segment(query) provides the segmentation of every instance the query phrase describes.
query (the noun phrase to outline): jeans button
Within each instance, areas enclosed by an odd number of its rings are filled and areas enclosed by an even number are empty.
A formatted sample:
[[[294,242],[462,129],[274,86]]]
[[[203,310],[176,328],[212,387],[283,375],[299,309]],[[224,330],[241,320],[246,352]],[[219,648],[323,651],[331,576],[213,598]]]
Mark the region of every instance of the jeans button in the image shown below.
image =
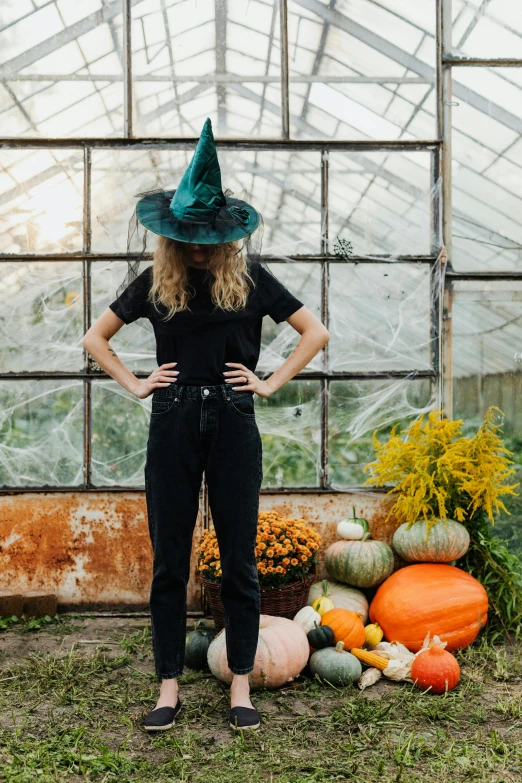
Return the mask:
[[[208,397],[209,391],[208,389],[204,389],[203,392],[203,393],[206,397],[207,395]]]

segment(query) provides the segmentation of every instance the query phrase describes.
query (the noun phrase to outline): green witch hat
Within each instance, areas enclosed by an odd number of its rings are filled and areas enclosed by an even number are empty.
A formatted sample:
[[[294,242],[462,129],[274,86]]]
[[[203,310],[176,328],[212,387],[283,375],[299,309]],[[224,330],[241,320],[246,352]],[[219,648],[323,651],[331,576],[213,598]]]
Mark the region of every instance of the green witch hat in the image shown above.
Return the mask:
[[[192,158],[177,188],[173,190],[156,190],[148,192],[136,203],[136,215],[141,224],[154,233],[183,242],[207,244],[216,244],[238,240],[254,232],[259,224],[259,214],[255,208],[242,199],[231,197],[232,191],[222,192],[221,173],[211,125],[211,119],[207,117]]]

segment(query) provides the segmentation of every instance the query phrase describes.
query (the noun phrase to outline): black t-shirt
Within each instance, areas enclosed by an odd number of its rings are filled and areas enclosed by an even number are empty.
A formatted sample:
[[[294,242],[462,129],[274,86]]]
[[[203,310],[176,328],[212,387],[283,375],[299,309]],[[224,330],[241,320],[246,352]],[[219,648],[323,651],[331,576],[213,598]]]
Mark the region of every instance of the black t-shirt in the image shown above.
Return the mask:
[[[147,267],[108,307],[127,325],[141,317],[148,318],[152,323],[156,339],[156,355],[158,366],[170,362],[178,362],[174,369],[179,371],[176,383],[190,385],[207,385],[224,383],[226,378],[223,373],[237,368],[225,366],[225,362],[241,363],[254,372],[260,355],[262,320],[265,315],[269,315],[275,323],[280,323],[302,307],[303,303],[293,295],[273,274],[260,264],[258,268],[258,278],[255,288],[252,283],[246,305],[243,309],[234,312],[216,308],[211,299],[210,290],[212,275],[207,269],[188,266],[188,278],[196,293],[189,301],[190,311],[177,312],[169,321],[162,320],[168,311],[163,305],[158,305],[158,309],[146,299],[152,282],[152,266]]]

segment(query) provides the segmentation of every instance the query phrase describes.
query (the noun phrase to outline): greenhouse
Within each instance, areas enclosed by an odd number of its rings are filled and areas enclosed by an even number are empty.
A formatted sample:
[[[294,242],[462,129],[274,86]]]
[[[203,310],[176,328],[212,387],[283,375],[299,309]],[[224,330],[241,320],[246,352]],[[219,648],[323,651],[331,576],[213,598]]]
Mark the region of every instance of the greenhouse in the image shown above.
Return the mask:
[[[3,0],[0,6],[0,661],[12,685],[1,705],[7,716],[0,727],[0,780],[236,781],[281,780],[283,783],[360,779],[510,783],[522,774],[520,640],[522,636],[522,11],[510,0]],[[209,656],[205,672],[180,677],[186,716],[151,744],[136,720],[149,708],[154,689],[149,597],[154,559],[149,536],[160,535],[160,469],[149,455],[156,442],[167,466],[168,437],[159,443],[159,420],[171,428],[173,452],[182,410],[171,411],[174,391],[149,386],[158,367],[158,325],[144,316],[115,323],[130,270],[153,274],[167,235],[132,233],[133,210],[140,195],[178,186],[205,140],[210,120],[225,194],[245,201],[262,216],[260,265],[305,310],[260,320],[260,355],[252,371],[253,411],[238,407],[232,443],[240,447],[220,511],[214,470],[208,463],[195,507],[184,613],[194,634],[210,622],[213,639],[225,639],[214,521],[219,532],[224,507],[249,508],[249,439],[257,423],[260,449],[259,531],[305,529],[314,576],[293,612],[261,603],[263,615],[290,618],[317,599],[336,598],[318,587],[330,578],[359,592],[369,621],[383,627],[384,642],[345,644],[345,651],[404,642],[401,627],[386,629],[390,611],[381,590],[409,569],[444,565],[485,592],[488,617],[473,597],[474,637],[454,645],[432,618],[426,628],[454,649],[463,674],[456,690],[423,698],[413,685],[385,682],[387,673],[369,691],[330,683],[310,669],[314,645],[281,690],[258,691],[269,756],[262,757],[262,740],[221,736],[215,725],[226,680]],[[399,547],[396,530],[447,514],[472,544],[450,557]],[[370,542],[391,558],[389,569],[374,579],[353,575],[339,523],[365,524],[361,547]],[[94,340],[113,313],[110,350],[147,395],[138,396],[115,374]],[[258,531],[256,554],[262,590],[283,587],[275,562],[265,558]],[[305,350],[307,329],[329,332],[300,370],[277,375]],[[28,702],[59,710],[59,731],[27,707]],[[172,475],[170,520],[184,498],[179,476]],[[102,711],[120,728],[108,731]],[[175,397],[185,411],[196,401]],[[317,741],[327,726],[329,748]],[[30,744],[12,726],[23,725]],[[282,379],[268,394],[271,376]],[[491,682],[489,698],[478,683]]]

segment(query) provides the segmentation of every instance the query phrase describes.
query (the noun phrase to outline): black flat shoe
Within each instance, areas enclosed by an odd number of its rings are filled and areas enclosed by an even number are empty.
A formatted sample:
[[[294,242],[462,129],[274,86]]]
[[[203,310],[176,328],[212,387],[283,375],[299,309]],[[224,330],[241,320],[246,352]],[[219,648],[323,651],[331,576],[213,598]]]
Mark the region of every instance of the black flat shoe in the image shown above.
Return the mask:
[[[157,708],[148,713],[144,719],[142,725],[145,730],[150,731],[160,731],[169,729],[174,725],[175,719],[179,712],[182,706],[179,697],[177,703],[174,708],[168,706]]]
[[[230,725],[232,728],[241,730],[246,729],[257,729],[260,725],[260,719],[259,712],[254,707],[254,709],[241,706],[237,706],[230,709],[229,718]]]

